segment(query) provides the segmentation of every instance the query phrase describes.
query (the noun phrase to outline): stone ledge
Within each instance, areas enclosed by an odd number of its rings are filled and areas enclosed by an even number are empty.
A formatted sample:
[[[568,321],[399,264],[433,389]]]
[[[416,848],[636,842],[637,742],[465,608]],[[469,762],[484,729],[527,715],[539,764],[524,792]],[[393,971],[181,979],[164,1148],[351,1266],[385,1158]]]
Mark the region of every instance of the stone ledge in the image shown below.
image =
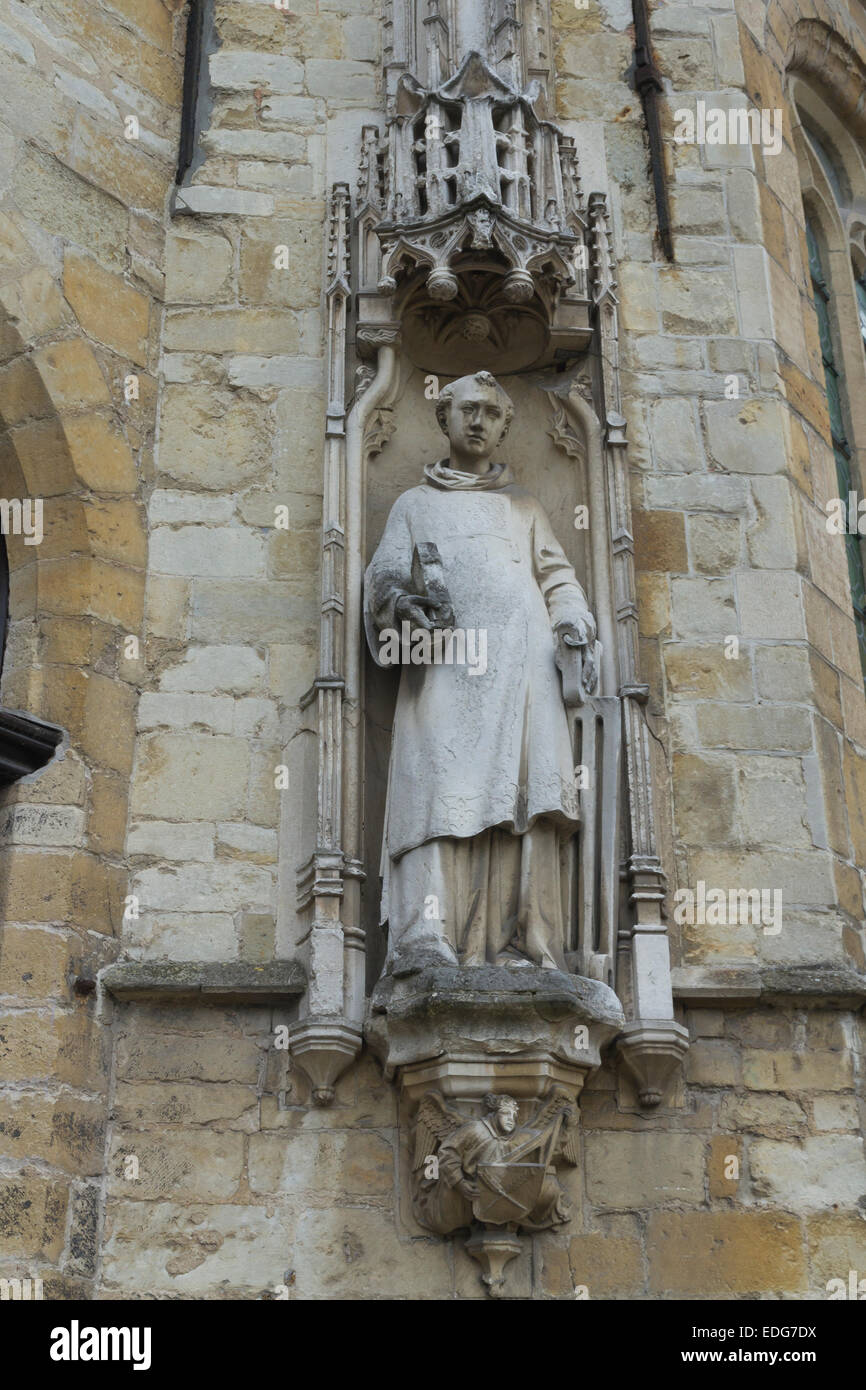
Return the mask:
[[[274,216],[275,200],[272,194],[242,189],[211,185],[189,185],[174,189],[170,213],[174,217],[185,215]]]
[[[107,967],[99,977],[108,992],[119,1001],[157,1000],[182,1002],[193,999],[200,1003],[260,1004],[285,1002],[303,994],[306,988],[305,971],[296,961],[277,961],[259,965],[241,962],[122,962]]]
[[[805,1006],[829,1005],[833,1007],[858,1009],[866,1003],[866,976],[837,965],[824,963],[811,966],[795,966],[771,965],[711,970],[698,967],[677,967],[672,970],[672,982],[675,1001],[692,1007],[757,1003],[779,1003],[790,1002]]]

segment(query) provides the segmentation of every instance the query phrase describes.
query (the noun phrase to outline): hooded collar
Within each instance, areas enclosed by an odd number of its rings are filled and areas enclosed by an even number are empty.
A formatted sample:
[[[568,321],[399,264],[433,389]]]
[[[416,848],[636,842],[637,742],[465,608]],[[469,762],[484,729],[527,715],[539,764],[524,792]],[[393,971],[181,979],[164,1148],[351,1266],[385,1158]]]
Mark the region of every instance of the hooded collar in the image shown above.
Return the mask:
[[[485,490],[501,488],[509,484],[511,480],[507,464],[501,462],[492,464],[486,473],[478,475],[448,468],[448,459],[424,466],[425,480],[432,486],[445,490]]]

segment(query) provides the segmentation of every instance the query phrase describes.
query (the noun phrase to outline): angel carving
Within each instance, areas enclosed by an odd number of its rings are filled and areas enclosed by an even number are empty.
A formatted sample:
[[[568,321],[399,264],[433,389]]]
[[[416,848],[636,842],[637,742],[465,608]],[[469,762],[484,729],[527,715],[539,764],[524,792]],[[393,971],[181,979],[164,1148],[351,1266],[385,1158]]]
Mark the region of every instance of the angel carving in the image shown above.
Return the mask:
[[[576,1166],[577,1119],[574,1105],[564,1091],[554,1090],[541,1104],[530,1122],[518,1127],[518,1102],[509,1095],[489,1093],[485,1098],[485,1116],[468,1120],[437,1092],[429,1091],[420,1102],[416,1123],[413,1168],[416,1215],[422,1225],[443,1235],[476,1222],[512,1229],[544,1229],[567,1222],[571,1203],[556,1177],[555,1164],[560,1161]]]

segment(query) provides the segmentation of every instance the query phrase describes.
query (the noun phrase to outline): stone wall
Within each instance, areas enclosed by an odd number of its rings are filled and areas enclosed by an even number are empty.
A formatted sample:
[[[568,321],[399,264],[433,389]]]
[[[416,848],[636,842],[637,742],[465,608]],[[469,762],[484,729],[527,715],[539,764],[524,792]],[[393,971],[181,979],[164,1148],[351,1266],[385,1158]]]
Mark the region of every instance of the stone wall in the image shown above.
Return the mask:
[[[118,1022],[116,1117],[102,1273],[102,1298],[484,1299],[477,1268],[458,1239],[443,1242],[424,1233],[411,1216],[406,1119],[375,1064],[366,1056],[338,1083],[336,1103],[326,1110],[310,1106],[306,1080],[273,1045],[273,1019],[267,1011],[175,1010],[130,1004]],[[536,1235],[506,1273],[509,1295],[520,1298],[827,1298],[827,1281],[866,1268],[862,1141],[866,1031],[852,1012],[780,1002],[776,1007],[692,1010],[686,1015],[693,1041],[675,1103],[648,1117],[608,1065],[592,1079],[581,1100],[581,1165],[568,1184],[575,1217],[564,1233]],[[119,1174],[127,1157],[138,1156],[142,1175],[133,1200],[121,1198],[130,1187]]]
[[[36,546],[13,534],[7,538],[11,572],[10,623],[2,682],[3,705],[58,724],[66,731],[60,756],[42,772],[13,785],[2,796],[0,995],[0,1073],[6,1084],[0,1124],[0,1236],[4,1273],[43,1277],[46,1297],[87,1296],[95,1276],[111,1049],[95,993],[75,993],[76,978],[90,981],[115,952],[128,892],[124,841],[138,683],[146,665],[142,611],[147,547],[142,490],[152,471],[162,310],[164,217],[176,156],[183,33],[179,4],[150,0],[9,0],[0,7],[0,46],[4,50],[0,165],[0,303],[2,307],[0,490],[4,498],[42,499],[44,540]]]

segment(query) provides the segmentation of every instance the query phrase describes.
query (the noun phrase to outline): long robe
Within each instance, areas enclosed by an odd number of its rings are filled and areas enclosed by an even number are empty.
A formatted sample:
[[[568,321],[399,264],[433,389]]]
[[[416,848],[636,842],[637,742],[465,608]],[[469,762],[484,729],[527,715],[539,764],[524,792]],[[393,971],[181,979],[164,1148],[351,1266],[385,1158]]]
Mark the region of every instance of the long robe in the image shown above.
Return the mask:
[[[442,463],[425,468],[425,482],[401,495],[394,505],[365,579],[365,619],[372,656],[382,666],[382,634],[398,631],[397,598],[417,591],[413,579],[413,557],[418,544],[432,541],[438,547],[454,612],[453,628],[486,632],[488,669],[481,675],[468,664],[403,665],[394,722],[382,858],[383,890],[382,921],[387,920],[390,865],[407,852],[440,837],[470,838],[496,827],[521,836],[543,816],[570,834],[577,826],[578,808],[573,759],[552,629],[559,623],[587,620],[588,602],[538,500],[512,482],[505,466],[497,464],[481,477],[454,471]]]

